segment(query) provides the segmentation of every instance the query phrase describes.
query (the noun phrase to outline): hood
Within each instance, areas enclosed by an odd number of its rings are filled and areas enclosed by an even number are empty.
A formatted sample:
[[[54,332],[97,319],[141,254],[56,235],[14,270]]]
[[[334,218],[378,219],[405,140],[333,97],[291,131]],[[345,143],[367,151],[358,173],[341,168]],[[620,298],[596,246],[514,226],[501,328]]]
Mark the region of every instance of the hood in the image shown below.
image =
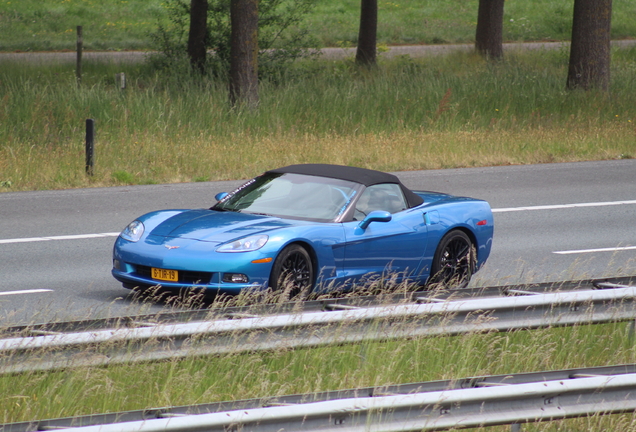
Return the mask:
[[[280,228],[295,225],[295,221],[284,220],[275,217],[255,215],[233,212],[223,212],[205,209],[186,211],[175,215],[162,222],[149,233],[149,237],[174,238],[188,239],[208,242],[223,243],[231,240]]]

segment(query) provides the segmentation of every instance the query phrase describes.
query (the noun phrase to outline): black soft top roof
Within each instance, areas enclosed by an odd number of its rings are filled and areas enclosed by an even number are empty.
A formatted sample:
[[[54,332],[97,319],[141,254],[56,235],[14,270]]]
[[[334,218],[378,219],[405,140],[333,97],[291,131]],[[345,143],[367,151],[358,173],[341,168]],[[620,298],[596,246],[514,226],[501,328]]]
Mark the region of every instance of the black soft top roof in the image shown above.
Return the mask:
[[[399,179],[394,175],[374,170],[356,167],[325,164],[297,164],[275,169],[268,171],[274,173],[291,173],[325,177],[345,180],[360,183],[366,186],[383,183],[400,183]]]
[[[267,172],[280,174],[287,173],[301,174],[315,176],[333,178],[359,183],[367,186],[371,186],[376,184],[391,183],[400,185],[410,207],[413,207],[422,204],[423,200],[421,197],[405,187],[395,175],[379,171],[357,167],[326,164],[297,164],[271,170]]]

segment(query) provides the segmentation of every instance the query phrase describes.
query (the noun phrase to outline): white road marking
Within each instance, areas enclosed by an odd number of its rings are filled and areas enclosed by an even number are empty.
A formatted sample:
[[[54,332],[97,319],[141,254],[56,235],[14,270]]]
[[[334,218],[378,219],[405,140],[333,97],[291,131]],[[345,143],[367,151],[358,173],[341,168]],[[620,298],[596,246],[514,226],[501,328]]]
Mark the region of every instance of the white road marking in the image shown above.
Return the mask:
[[[492,213],[498,213],[543,210],[566,209],[576,208],[595,207],[626,205],[636,205],[636,200],[629,200],[625,201],[597,202],[554,205],[530,206],[492,209]],[[115,233],[106,233],[88,234],[42,237],[24,238],[4,239],[0,239],[0,244],[22,243],[57,240],[70,240],[85,239],[107,237],[115,237],[119,235],[119,232]]]
[[[636,204],[636,200],[628,200],[626,201],[596,202],[555,205],[532,206],[492,209],[492,213],[514,212],[525,211],[546,210],[563,209],[590,207],[616,206],[621,205],[632,205]]]
[[[612,252],[621,251],[636,250],[636,246],[629,246],[625,247],[602,248],[592,249],[573,250],[563,251],[555,251],[552,253],[565,255],[568,254],[581,254],[585,253],[606,252]]]
[[[54,290],[48,289],[34,289],[30,290],[10,291],[0,292],[0,296],[14,295],[25,294],[33,294],[40,293],[51,292]]]
[[[21,243],[37,242],[42,241],[65,240],[69,240],[88,239],[93,238],[114,237],[118,236],[119,232],[115,233],[104,233],[88,234],[74,235],[56,236],[42,237],[24,238],[4,239],[0,239],[0,244]]]
[[[623,201],[596,202],[555,205],[532,206],[492,209],[493,213],[515,212],[522,211],[547,210],[580,208],[591,207],[617,206],[622,205],[632,205],[636,204],[636,200],[627,200]],[[553,251],[553,253],[562,255],[573,254],[595,253],[598,252],[614,252],[621,251],[636,250],[636,246],[629,246],[627,247],[597,248],[595,249],[570,250],[566,251]]]

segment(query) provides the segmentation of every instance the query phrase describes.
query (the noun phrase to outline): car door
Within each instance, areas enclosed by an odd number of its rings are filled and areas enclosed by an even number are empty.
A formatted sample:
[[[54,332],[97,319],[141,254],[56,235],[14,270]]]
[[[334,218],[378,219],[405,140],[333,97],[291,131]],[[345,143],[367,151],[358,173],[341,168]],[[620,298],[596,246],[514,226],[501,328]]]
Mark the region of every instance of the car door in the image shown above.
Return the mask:
[[[395,184],[383,184],[367,187],[357,203],[356,220],[343,223],[345,240],[345,248],[342,277],[346,281],[353,282],[365,277],[382,275],[395,277],[398,282],[405,277],[419,274],[419,266],[427,244],[427,227],[422,211],[415,209],[408,209],[399,185]],[[373,221],[364,229],[360,228],[361,219],[367,216],[370,212],[379,210],[391,212],[391,220],[387,222]]]

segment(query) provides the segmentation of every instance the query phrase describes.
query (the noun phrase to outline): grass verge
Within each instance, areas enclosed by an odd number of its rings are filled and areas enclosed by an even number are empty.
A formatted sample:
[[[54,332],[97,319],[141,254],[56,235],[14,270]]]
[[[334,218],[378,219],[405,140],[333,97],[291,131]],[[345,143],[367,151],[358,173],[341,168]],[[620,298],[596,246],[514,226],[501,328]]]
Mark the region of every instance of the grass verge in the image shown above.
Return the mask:
[[[45,373],[31,373],[0,377],[0,391],[3,410],[2,423],[174,405],[192,404],[310,392],[474,376],[627,363],[636,361],[631,322],[499,333],[474,334],[452,337],[439,337],[293,350],[278,350],[273,352],[194,358],[173,361],[79,369]],[[532,426],[525,430],[616,430],[636,430],[632,415],[623,416],[597,417]]]
[[[127,65],[129,88],[120,92],[113,77],[122,66],[96,63],[85,66],[84,84],[78,88],[70,65],[38,65],[8,64],[1,74],[0,124],[0,191],[10,191],[249,178],[271,168],[293,163],[320,162],[353,165],[389,171],[514,164],[631,158],[636,155],[634,135],[636,116],[636,49],[614,50],[611,94],[564,90],[568,55],[564,51],[513,53],[501,64],[491,65],[472,54],[460,53],[417,61],[407,57],[383,62],[377,70],[358,69],[352,62],[308,61],[261,85],[261,108],[253,112],[230,109],[225,85],[212,79],[195,79],[176,70],[157,72],[148,65]],[[95,176],[84,175],[84,119],[96,119]]]

